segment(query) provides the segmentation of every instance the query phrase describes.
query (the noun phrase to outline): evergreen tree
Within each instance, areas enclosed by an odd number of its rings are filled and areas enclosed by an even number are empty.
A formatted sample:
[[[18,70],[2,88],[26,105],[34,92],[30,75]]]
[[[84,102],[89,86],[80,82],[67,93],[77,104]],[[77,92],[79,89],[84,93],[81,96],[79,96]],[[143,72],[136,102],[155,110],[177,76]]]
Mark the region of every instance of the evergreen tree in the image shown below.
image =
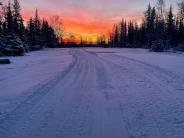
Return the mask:
[[[145,16],[146,28],[148,32],[150,27],[151,21],[152,8],[150,4],[150,2],[145,13]]]
[[[0,1],[0,36],[2,33],[3,29],[2,26],[3,28],[2,24],[3,26],[3,21],[2,8],[1,10],[2,3]]]
[[[43,43],[45,46],[46,47],[53,48],[58,46],[58,40],[55,34],[54,29],[50,26],[49,25],[48,21],[44,20],[43,19],[42,27],[41,31],[42,29],[42,37]]]
[[[157,5],[156,9],[157,7],[156,14],[157,12],[155,27],[155,36],[156,36],[154,41],[153,42],[151,46],[151,50],[155,51],[159,51],[160,52],[164,51],[164,50],[169,48],[169,43],[167,37],[166,28],[165,13],[165,4],[164,0],[158,0]]]
[[[27,25],[28,23],[27,28],[27,35],[28,41],[27,41],[30,47],[34,45],[35,45],[35,34],[34,23],[32,17],[31,17],[28,22]],[[32,50],[31,48],[30,50]]]
[[[179,30],[178,31],[179,37],[178,40],[179,38],[179,43],[183,43],[184,41],[184,24],[182,20],[180,18],[179,25]]]
[[[42,25],[38,14],[38,10],[36,10],[34,18],[30,18],[30,21],[29,19],[26,29],[24,25],[22,16],[20,12],[21,11],[21,7],[18,0],[14,0],[14,3],[12,4],[9,2],[7,6],[4,6],[3,10],[5,11],[1,12],[0,10],[0,55],[14,55],[12,56],[19,55],[23,55],[25,51],[32,50],[37,50],[46,47],[57,47],[58,45],[58,40],[54,30],[45,19],[43,21]],[[1,2],[0,5],[1,7]]]
[[[19,37],[15,34],[14,25],[14,20],[13,13],[10,1],[8,4],[9,5],[5,7],[4,18],[3,26],[4,46],[1,50],[1,51],[3,54],[4,55],[12,55],[10,56],[23,55],[25,51],[25,50],[23,46],[23,44]]]
[[[178,35],[178,42],[181,44],[179,44],[181,48],[180,49],[184,51],[184,0],[182,2],[178,3],[178,10],[179,20]]]
[[[123,19],[120,25],[120,29],[117,28],[118,25],[115,26],[110,36],[110,44],[113,44],[113,46],[120,41],[121,46],[134,47],[145,47],[150,49],[154,51],[162,51],[167,50],[170,48],[177,48],[181,50],[184,50],[184,1],[178,3],[178,16],[174,16],[172,7],[171,5],[167,16],[166,16],[165,12],[165,1],[163,0],[158,0],[156,7],[153,7],[149,4],[146,11],[145,12],[145,16],[143,21],[140,27],[134,22],[132,21],[129,22],[127,27],[126,23]]]
[[[133,47],[134,41],[134,33],[135,29],[134,26],[134,22],[132,21],[130,21],[128,25],[128,43],[129,43],[131,47]]]
[[[38,14],[38,10],[36,8],[34,20],[35,33],[38,35],[40,35],[41,27],[41,25],[40,18]]]
[[[145,45],[147,40],[146,39],[146,24],[144,20],[143,23],[142,23],[140,28],[139,31],[139,37],[140,47],[147,47]]]
[[[33,26],[31,22],[31,27],[33,27],[31,31],[33,34],[33,36],[31,36],[33,40],[33,45],[30,46],[30,49],[33,50],[38,50],[43,48],[42,41],[43,43],[41,36],[42,35],[41,32],[41,23],[40,18],[38,14],[38,10],[36,8],[35,15],[33,21]]]
[[[5,46],[5,42],[3,32],[3,16],[2,12],[3,14],[2,9],[0,9],[0,56],[4,55],[3,54],[2,52],[4,51],[2,51]],[[0,1],[0,6],[2,6],[2,4]]]
[[[5,10],[5,18],[4,25],[3,26],[5,35],[7,35],[14,32],[13,29],[13,18],[11,4],[9,1],[8,5]]]
[[[183,2],[178,3],[178,11],[179,19],[182,21],[184,21],[184,0],[181,1]]]
[[[20,5],[18,0],[14,0],[13,9],[13,28],[15,33],[20,37],[23,42],[24,38],[24,33],[25,29],[23,24],[23,20],[21,15],[20,12],[21,10]]]
[[[121,23],[120,37],[120,41],[121,47],[126,47],[127,33],[127,25],[126,20],[123,19]]]
[[[152,8],[150,4],[149,4],[146,13],[145,11],[145,16],[146,30],[147,45],[147,48],[151,48],[150,47],[155,39],[154,36],[155,38],[155,33],[154,35],[155,31],[156,13],[155,7]]]
[[[113,40],[113,45],[114,47],[118,47],[119,43],[119,29],[118,25],[114,25],[114,32],[113,37],[114,35]]]
[[[172,10],[172,6],[170,6],[169,13],[167,19],[167,29],[166,27],[167,35],[169,36],[167,36],[169,40],[170,45],[172,46],[176,43],[175,42],[174,36],[176,35],[175,32],[175,23],[174,16]]]

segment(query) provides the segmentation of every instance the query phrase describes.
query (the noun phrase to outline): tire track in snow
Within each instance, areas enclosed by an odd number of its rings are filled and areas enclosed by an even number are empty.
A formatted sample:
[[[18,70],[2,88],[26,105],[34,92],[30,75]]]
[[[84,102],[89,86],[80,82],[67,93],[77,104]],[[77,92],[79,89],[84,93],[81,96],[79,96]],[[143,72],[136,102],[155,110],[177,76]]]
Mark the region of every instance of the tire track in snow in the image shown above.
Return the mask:
[[[143,87],[145,87],[149,93],[150,95],[144,98],[154,97],[152,99],[143,105],[149,109],[149,107],[155,108],[153,115],[157,115],[159,112],[157,114],[158,108],[161,112],[159,116],[163,118],[158,118],[161,120],[159,120],[153,116],[153,118],[155,118],[156,125],[159,131],[157,137],[164,137],[162,136],[168,137],[172,135],[175,137],[178,135],[182,136],[183,135],[182,130],[184,128],[182,123],[182,117],[184,114],[183,104],[183,100],[179,99],[178,98],[172,91],[175,90],[174,84],[173,86],[168,86],[167,82],[162,82],[159,77],[157,79],[157,81],[153,81],[153,77],[158,76],[160,75],[154,73],[162,73],[161,71],[156,68],[150,69],[150,66],[145,65],[144,69],[140,64],[135,63],[137,62],[135,61],[127,63],[132,60],[123,57],[119,57],[123,60],[120,61],[123,63],[117,62],[120,64],[113,63],[112,61],[108,60],[111,56],[111,59],[113,55],[112,55],[107,59],[106,60],[103,56],[102,58],[108,62],[111,62],[112,65],[115,66],[120,69],[126,66],[131,67],[131,63],[132,65],[132,69],[130,68],[127,73],[129,72],[129,74],[132,73],[136,76],[132,77],[135,78],[135,81],[131,83],[137,83],[136,78],[141,77],[143,77],[141,81],[139,79],[139,83],[145,82],[143,83],[145,83]],[[169,130],[165,131],[163,127],[163,122],[168,122],[169,121],[170,127],[166,128]],[[172,126],[175,124],[171,121],[172,120],[180,120],[178,126],[179,127]],[[123,74],[120,70],[117,74],[117,70],[114,71],[116,71],[115,75],[119,74],[118,75],[117,77],[119,77],[125,75],[125,73]],[[136,67],[140,67],[145,70],[139,73],[140,70]],[[160,110],[165,106],[165,107],[169,108],[162,111]],[[164,77],[171,77],[166,73]],[[169,112],[175,112],[175,116],[174,114],[167,113]],[[158,84],[162,84],[166,86],[166,87],[161,86]],[[171,97],[164,97],[164,95],[170,96]],[[169,106],[168,103],[170,104],[173,103],[173,105]],[[148,73],[150,74],[144,75],[144,73]],[[176,113],[177,115],[178,113],[179,117],[176,117]],[[155,94],[159,92],[162,94]],[[142,90],[143,93],[146,90]],[[134,107],[138,107],[138,105]],[[171,120],[167,120],[170,118]],[[107,64],[110,65],[110,63]],[[131,71],[135,70],[134,71],[134,72]],[[130,76],[132,75],[127,75]],[[124,79],[119,79],[122,80]],[[153,104],[148,104],[151,103]],[[159,107],[161,106],[162,108]],[[161,122],[158,121],[163,121]]]
[[[43,97],[49,93],[52,88],[57,85],[58,82],[61,81],[72,69],[74,65],[75,67],[76,62],[76,58],[74,56],[72,63],[59,75],[55,78],[42,85],[38,85],[38,86],[34,88],[33,93],[33,94],[29,96],[14,109],[14,110],[9,113],[4,115],[5,116],[0,119],[0,136],[4,138],[8,135],[9,131],[8,130],[13,126],[11,125],[15,125],[17,121],[18,121],[27,115],[28,115],[29,111],[31,111],[31,110]]]
[[[85,137],[90,134],[91,129],[90,129],[92,122],[92,112],[91,107],[93,100],[92,101],[93,98],[90,84],[88,82],[88,78],[92,76],[89,76],[94,73],[93,64],[88,61],[89,59],[87,58],[90,58],[83,55],[84,54],[83,51],[77,50],[76,53],[74,53],[79,59],[81,65],[82,62],[82,66],[79,68],[76,69],[82,71],[75,76],[78,76],[78,81],[74,83],[77,85],[76,90],[76,92],[73,97],[72,101],[75,101],[75,103],[71,105],[73,107],[70,107],[65,116],[59,120],[61,126],[59,126],[57,131],[55,132],[58,132],[55,137],[67,138],[71,137],[78,138]],[[86,58],[85,60],[83,59]]]
[[[50,93],[43,99],[48,100],[52,103],[56,105],[49,107],[50,104],[43,100],[38,104],[34,108],[31,112],[32,116],[30,120],[24,130],[26,132],[21,132],[21,130],[17,133],[17,137],[36,138],[51,138],[49,137],[59,138],[63,137],[65,138],[73,136],[74,137],[85,137],[85,135],[90,134],[90,127],[92,123],[92,111],[91,107],[93,100],[92,100],[94,96],[91,96],[92,92],[89,88],[92,88],[88,82],[88,75],[93,74],[94,70],[92,64],[87,60],[82,61],[83,57],[82,54],[85,54],[82,52],[74,49],[72,52],[75,57],[77,61],[74,67],[56,87],[60,87],[61,93],[57,88],[53,88],[53,93]],[[54,107],[54,112],[50,115],[47,121],[47,112],[52,111],[52,107]],[[19,126],[30,119],[27,117],[21,121]],[[43,110],[40,106],[45,103],[48,109]],[[82,79],[85,83],[80,83]],[[53,94],[53,98],[48,98],[52,96],[51,94]],[[29,125],[35,125],[32,127]]]
[[[131,110],[131,114],[139,113],[139,115],[142,114],[139,110],[138,102],[137,104],[135,100],[132,105],[132,103],[125,103],[126,105],[120,101],[126,98],[122,96],[122,93],[126,93],[128,95],[130,88],[126,89],[126,85],[122,86],[124,87],[119,88],[117,81],[119,80],[121,82],[126,84],[127,78],[123,75],[127,75],[131,77],[136,77],[132,74],[131,70],[125,70],[127,69],[122,70],[122,68],[118,65],[112,62],[110,62],[104,58],[102,58],[95,53],[93,54],[93,52],[87,52],[90,54],[95,55],[97,56],[97,60],[101,63],[100,64],[99,70],[97,67],[97,76],[99,76],[97,80],[99,84],[99,88],[101,89],[101,92],[104,96],[106,104],[105,106],[107,109],[107,114],[111,114],[112,110],[115,110],[112,112],[116,113],[114,115],[118,117],[120,121],[117,121],[110,116],[108,118],[112,119],[113,123],[117,123],[114,125],[118,125],[120,130],[116,134],[112,133],[117,137],[126,137],[128,138],[141,137],[141,138],[149,136],[148,135],[145,131],[143,127],[143,129],[138,128],[132,121],[135,118],[131,118],[132,114],[131,116],[126,113],[128,109],[129,113]],[[158,135],[161,131],[158,125],[154,119],[152,122],[155,130],[155,134],[154,136]],[[110,135],[104,136],[102,137],[112,137],[111,134]],[[128,107],[133,109],[131,109],[123,108],[127,106],[128,104]],[[130,82],[128,82],[128,85],[131,85]]]
[[[113,138],[162,138],[172,136],[172,138],[182,137],[183,132],[177,131],[179,126],[181,130],[182,122],[182,116],[177,116],[173,121],[174,114],[167,115],[166,108],[164,111],[163,107],[168,107],[171,105],[166,105],[167,102],[176,105],[168,109],[170,112],[177,105],[181,105],[182,103],[175,101],[177,97],[162,97],[169,94],[168,89],[163,88],[158,84],[163,82],[159,78],[155,79],[159,75],[160,71],[135,62],[133,62],[124,58],[117,57],[118,61],[112,54],[108,53],[109,57],[102,57],[95,53],[90,53],[80,49],[71,49],[70,52],[74,58],[74,62],[70,69],[66,73],[63,77],[56,77],[54,82],[50,81],[40,89],[40,95],[37,95],[35,90],[34,96],[22,103],[18,109],[7,118],[8,123],[2,122],[4,123],[4,128],[0,128],[0,135],[4,138],[8,138],[12,136],[18,138]],[[183,110],[179,107],[178,112]],[[167,78],[169,74],[162,77]],[[167,124],[165,121],[172,121]],[[170,124],[176,124],[171,127]],[[149,78],[154,77],[154,80]],[[28,107],[31,109],[24,109]],[[16,115],[21,115],[17,117]]]
[[[161,73],[159,74],[163,76],[160,76],[156,75],[159,77],[164,77],[161,79],[165,80],[168,80],[169,79],[168,83],[172,84],[175,83],[174,85],[179,84],[177,83],[182,84],[184,81],[184,77],[180,75],[167,70],[157,66],[149,64],[150,63],[146,63],[142,61],[134,59],[124,56],[117,55],[113,54],[113,56],[116,56],[122,59],[125,59],[131,61],[135,63],[139,63],[147,67],[147,69],[149,69],[151,73],[154,73],[155,70]],[[182,88],[179,89],[183,90],[184,88],[184,84]],[[171,81],[173,80],[177,81],[175,82]]]
[[[43,98],[45,99],[39,102],[36,106],[30,113],[32,117],[26,117],[25,119],[21,120],[20,124],[23,124],[27,120],[31,119],[30,120],[24,130],[25,132],[22,133],[20,129],[19,134],[18,132],[17,136],[20,136],[28,138],[39,138],[41,137],[46,138],[55,137],[53,133],[49,133],[50,131],[50,129],[55,129],[54,131],[57,135],[57,132],[59,132],[61,122],[59,121],[62,116],[63,112],[67,112],[65,111],[62,112],[58,111],[61,108],[58,106],[64,106],[64,100],[66,97],[66,95],[62,95],[64,92],[65,94],[67,90],[64,88],[70,88],[71,83],[74,83],[78,78],[77,76],[73,74],[74,70],[78,72],[74,72],[78,75],[81,73],[81,69],[80,69],[82,66],[78,59],[79,58],[75,56],[75,51],[77,50],[72,50],[71,49],[70,54],[71,52],[76,61],[74,66],[73,66],[71,71],[65,75],[65,77],[60,81],[56,87],[60,87],[62,88],[58,89],[53,88],[52,91],[54,91]],[[50,124],[54,124],[54,126],[50,126]],[[43,108],[42,109],[42,104],[44,104]],[[29,127],[32,125],[34,125],[33,127]],[[72,77],[69,75],[72,74]],[[54,116],[57,115],[57,118]],[[72,84],[73,86],[76,84]],[[54,119],[54,120],[51,119],[55,118]]]

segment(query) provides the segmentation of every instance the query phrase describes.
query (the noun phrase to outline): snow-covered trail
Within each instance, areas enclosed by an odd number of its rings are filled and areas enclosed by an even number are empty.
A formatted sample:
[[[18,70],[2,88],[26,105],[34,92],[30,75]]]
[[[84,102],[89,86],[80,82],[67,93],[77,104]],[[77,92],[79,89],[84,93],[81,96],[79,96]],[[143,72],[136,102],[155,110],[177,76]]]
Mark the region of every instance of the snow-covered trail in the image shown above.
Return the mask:
[[[49,80],[35,89],[30,95],[13,110],[0,119],[0,137],[5,138],[183,138],[184,136],[184,76],[178,76],[155,66],[122,56],[117,55],[113,52],[97,52],[86,49],[72,49],[68,51],[73,57],[73,62],[63,71],[52,79]]]

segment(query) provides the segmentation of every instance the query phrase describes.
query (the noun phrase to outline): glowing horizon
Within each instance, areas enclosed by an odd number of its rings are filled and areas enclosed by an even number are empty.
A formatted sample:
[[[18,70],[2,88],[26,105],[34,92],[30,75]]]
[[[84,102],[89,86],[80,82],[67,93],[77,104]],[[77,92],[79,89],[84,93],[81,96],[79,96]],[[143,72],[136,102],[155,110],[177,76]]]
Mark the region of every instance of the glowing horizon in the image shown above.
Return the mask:
[[[88,38],[88,41],[95,41],[97,35],[108,35],[112,29],[114,24],[120,22],[124,18],[128,20],[134,20],[140,23],[142,19],[145,10],[149,2],[149,1],[147,0],[90,0],[69,0],[71,1],[65,0],[19,0],[21,5],[23,18],[26,22],[33,15],[36,8],[38,9],[40,17],[43,17],[49,20],[52,16],[59,15],[62,19],[62,23],[65,29],[65,34],[73,34],[79,42],[80,37]],[[174,3],[180,2],[180,0],[167,0],[167,5],[172,4],[176,7]],[[150,1],[151,5],[155,5],[156,1],[157,0]],[[6,4],[8,0],[0,0]]]

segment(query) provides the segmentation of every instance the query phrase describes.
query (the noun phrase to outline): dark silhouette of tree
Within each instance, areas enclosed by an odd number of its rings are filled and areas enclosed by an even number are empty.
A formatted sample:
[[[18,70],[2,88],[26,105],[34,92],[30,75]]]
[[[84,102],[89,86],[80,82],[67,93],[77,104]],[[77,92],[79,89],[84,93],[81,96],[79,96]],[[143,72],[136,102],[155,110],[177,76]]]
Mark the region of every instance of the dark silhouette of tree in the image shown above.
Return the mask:
[[[43,44],[45,47],[54,48],[58,46],[58,40],[57,36],[56,36],[53,28],[49,25],[48,21],[44,20],[43,20],[41,32],[42,32],[42,38]]]
[[[22,17],[20,13],[21,10],[20,5],[18,0],[14,0],[13,9],[13,24],[14,32],[22,38],[24,33],[24,29],[25,29],[23,24],[23,20]]]
[[[152,8],[150,4],[149,4],[147,9],[145,13],[145,17],[146,33],[146,40],[147,38],[146,48],[150,48],[152,44],[155,39],[155,35],[156,19],[156,12],[155,7]]]
[[[178,35],[177,35],[179,46],[178,45],[179,49],[179,50],[183,50],[184,52],[184,1],[183,1],[179,3],[178,4]]]
[[[35,37],[35,48],[38,49],[42,49],[43,47],[44,46],[39,44],[42,44],[41,34],[42,36],[41,31],[41,22],[40,18],[38,14],[38,9],[36,9],[34,19],[34,23]]]
[[[121,28],[120,33],[120,41],[121,47],[126,47],[127,35],[127,24],[126,20],[122,19],[122,21],[120,25],[120,30]]]
[[[6,35],[13,32],[13,18],[11,4],[9,1],[7,8],[6,6],[5,11],[5,19],[3,27],[5,35]]]
[[[135,30],[134,26],[134,22],[132,21],[131,20],[128,24],[128,42],[130,45],[130,47],[133,47],[134,39],[134,30],[135,32],[134,28]]]
[[[168,37],[167,35],[170,45],[174,46],[175,42],[175,35],[178,35],[176,33],[175,26],[175,22],[173,13],[172,6],[170,6],[169,12],[167,18],[167,24],[166,29],[167,33]]]
[[[29,19],[28,23],[27,23],[28,25],[27,25],[27,38],[28,38],[27,40],[29,40],[27,41],[28,42],[29,46],[32,46],[35,45],[35,28],[34,28],[34,22],[33,20],[32,17]],[[29,49],[32,50],[32,49]],[[30,47],[31,48],[31,47]]]
[[[119,32],[119,26],[118,25],[114,25],[112,36],[112,41],[113,47],[118,47],[119,45],[119,35],[120,37]]]
[[[129,21],[127,25],[124,19],[120,24],[116,24],[113,29],[112,33],[110,33],[109,40],[109,45],[113,47],[139,47],[148,48],[154,51],[159,51],[159,52],[170,49],[170,48],[178,50],[184,50],[184,1],[178,3],[178,14],[174,15],[172,6],[171,5],[168,12],[166,15],[165,5],[165,1],[163,0],[158,0],[154,8],[149,4],[145,12],[144,17],[142,23],[139,27],[136,22],[132,21]]]
[[[182,2],[178,3],[178,11],[179,19],[182,21],[184,21],[184,0]]]
[[[2,3],[0,1],[0,35],[2,35],[3,28],[2,24],[3,26],[3,16],[2,7]]]
[[[11,56],[19,55],[23,55],[26,51],[33,50],[37,50],[41,49],[45,47],[51,47],[51,48],[59,46],[57,37],[55,31],[51,25],[49,25],[48,21],[44,20],[43,20],[42,24],[38,14],[38,10],[36,8],[35,16],[29,20],[26,27],[24,26],[23,19],[21,13],[21,8],[20,4],[18,0],[13,0],[13,5],[9,2],[7,6],[2,6],[2,2],[0,4],[3,8],[2,9],[4,10],[0,10],[0,55],[13,55]]]

